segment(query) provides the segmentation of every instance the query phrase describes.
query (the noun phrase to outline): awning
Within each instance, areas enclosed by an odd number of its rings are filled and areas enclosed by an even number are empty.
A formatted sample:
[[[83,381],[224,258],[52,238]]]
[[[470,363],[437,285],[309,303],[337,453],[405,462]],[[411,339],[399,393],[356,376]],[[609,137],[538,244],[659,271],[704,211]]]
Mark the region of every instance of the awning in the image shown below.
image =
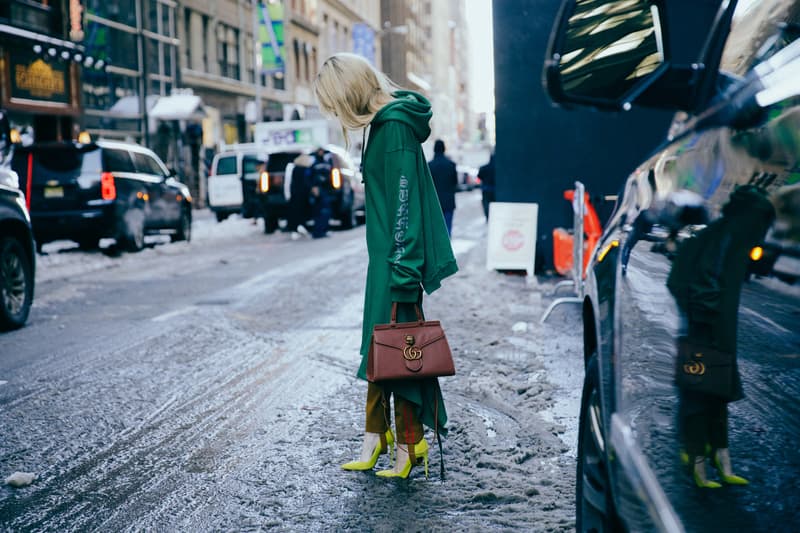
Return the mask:
[[[110,114],[118,115],[122,117],[138,118],[140,114],[140,97],[137,95],[129,95],[121,98],[114,103],[109,110]],[[146,98],[146,106],[148,111],[153,108],[158,98],[156,95],[148,95]]]
[[[206,116],[200,96],[183,94],[160,97],[154,107],[150,110],[149,115],[151,118],[161,120],[200,120]]]

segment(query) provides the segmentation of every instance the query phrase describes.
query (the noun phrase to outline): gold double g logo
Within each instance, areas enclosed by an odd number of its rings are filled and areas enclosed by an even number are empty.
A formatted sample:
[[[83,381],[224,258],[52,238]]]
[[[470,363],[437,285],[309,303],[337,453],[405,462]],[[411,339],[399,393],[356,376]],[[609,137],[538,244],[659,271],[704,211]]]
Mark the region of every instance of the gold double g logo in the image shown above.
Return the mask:
[[[686,374],[695,375],[701,375],[705,374],[706,369],[704,363],[697,361],[692,361],[683,365],[683,369]]]
[[[403,357],[409,361],[418,360],[422,358],[423,354],[422,350],[414,345],[415,343],[415,339],[413,335],[405,335],[405,341],[406,345],[403,349]]]

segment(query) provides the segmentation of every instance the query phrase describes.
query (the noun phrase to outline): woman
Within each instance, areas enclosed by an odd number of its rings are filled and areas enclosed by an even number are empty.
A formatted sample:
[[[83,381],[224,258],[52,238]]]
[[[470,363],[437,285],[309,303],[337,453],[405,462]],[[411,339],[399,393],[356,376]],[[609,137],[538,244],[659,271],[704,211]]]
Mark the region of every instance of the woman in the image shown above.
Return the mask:
[[[732,366],[732,379],[730,383],[718,384],[706,393],[679,387],[678,424],[682,443],[681,460],[689,466],[696,485],[701,488],[720,488],[720,483],[707,478],[706,461],[709,456],[722,481],[731,485],[746,485],[749,481],[733,472],[729,448],[728,427],[728,403],[742,399],[744,395],[737,365],[737,337],[740,293],[747,274],[750,250],[761,242],[775,218],[775,210],[769,199],[758,188],[747,185],[736,188],[722,209],[722,216],[709,224],[694,237],[683,242],[674,260],[667,283],[681,314],[681,330],[686,336],[679,341],[694,352],[707,353],[711,349],[728,357]],[[710,379],[717,370],[709,369],[709,382],[718,383]]]
[[[326,59],[314,81],[314,90],[322,112],[338,118],[347,139],[347,131],[363,129],[362,164],[366,195],[366,227],[369,262],[367,276],[361,350],[362,361],[357,376],[366,380],[367,354],[374,324],[389,323],[393,301],[398,303],[398,322],[416,320],[414,304],[421,305],[423,288],[429,294],[438,288],[444,278],[455,273],[457,269],[442,213],[421,144],[430,134],[431,111],[429,102],[420,94],[400,90],[362,58],[352,54],[341,53]],[[377,472],[380,477],[408,477],[412,467],[424,459],[427,476],[428,446],[423,434],[423,424],[444,435],[447,417],[437,379],[368,383],[367,390],[365,433],[360,458],[341,466],[347,470],[369,470],[374,467],[380,454],[391,452],[395,439],[390,427],[389,397],[394,396],[397,460],[392,469]]]

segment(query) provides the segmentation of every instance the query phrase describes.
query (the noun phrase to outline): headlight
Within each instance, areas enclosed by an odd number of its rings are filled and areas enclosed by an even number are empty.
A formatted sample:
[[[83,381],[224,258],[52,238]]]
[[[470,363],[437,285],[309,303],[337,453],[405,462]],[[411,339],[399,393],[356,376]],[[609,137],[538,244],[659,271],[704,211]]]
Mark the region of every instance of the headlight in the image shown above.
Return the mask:
[[[760,246],[756,246],[751,250],[750,255],[750,259],[753,261],[759,261],[763,256],[764,251],[762,247]]]
[[[338,189],[342,187],[341,173],[338,168],[333,168],[331,172],[331,181],[333,189]]]

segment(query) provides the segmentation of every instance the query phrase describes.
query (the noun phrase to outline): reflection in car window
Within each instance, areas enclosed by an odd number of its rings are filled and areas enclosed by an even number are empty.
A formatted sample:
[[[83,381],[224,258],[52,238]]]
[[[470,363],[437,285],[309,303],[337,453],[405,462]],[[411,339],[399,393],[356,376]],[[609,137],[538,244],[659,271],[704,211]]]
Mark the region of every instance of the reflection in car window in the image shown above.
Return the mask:
[[[135,168],[129,152],[124,150],[110,149],[103,149],[103,166],[105,170],[112,172],[136,172]]]
[[[146,154],[136,152],[133,154],[136,167],[139,172],[163,177],[164,173],[156,161]]]
[[[559,64],[565,91],[569,93],[613,98],[622,94],[640,78],[654,71],[663,61],[662,50],[649,2],[638,0],[623,2],[598,2],[594,0],[581,0],[576,3],[575,11],[570,18],[562,55]]]
[[[724,49],[720,67],[723,71],[742,77],[756,64],[762,62],[800,36],[798,32],[798,23],[800,23],[800,4],[791,0],[743,0],[738,3],[733,19],[731,30]]]
[[[285,171],[286,166],[297,158],[300,154],[297,152],[280,152],[271,154],[270,155],[268,160],[267,169],[270,172],[280,172]]]
[[[236,156],[227,156],[219,158],[217,162],[216,173],[218,175],[237,174]]]

